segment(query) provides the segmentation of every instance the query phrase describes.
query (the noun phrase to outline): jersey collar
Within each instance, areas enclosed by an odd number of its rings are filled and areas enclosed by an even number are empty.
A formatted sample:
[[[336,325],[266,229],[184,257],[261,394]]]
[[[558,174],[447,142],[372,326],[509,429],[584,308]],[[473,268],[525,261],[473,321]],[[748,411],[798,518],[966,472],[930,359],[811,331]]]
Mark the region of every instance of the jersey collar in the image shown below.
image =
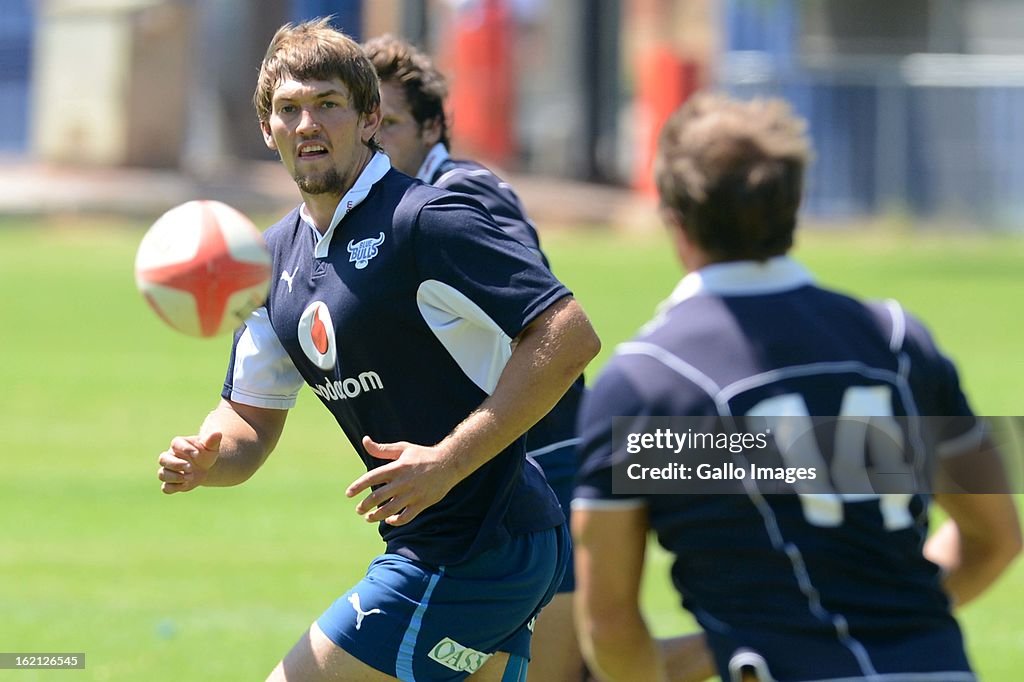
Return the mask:
[[[416,174],[416,178],[428,184],[432,184],[433,179],[441,165],[450,158],[449,152],[443,143],[438,142],[434,145],[428,153]]]
[[[337,226],[348,213],[365,199],[375,183],[381,179],[391,168],[390,159],[384,153],[376,152],[348,192],[341,198],[328,228],[322,236],[316,228],[304,202],[300,208],[300,216],[314,232],[317,238],[314,254],[316,258],[327,258],[331,241]]]
[[[804,267],[788,256],[780,256],[764,261],[739,261],[711,264],[686,275],[679,283],[668,299],[658,309],[664,310],[696,295],[737,296],[752,296],[772,294],[790,290],[813,283],[813,277]]]

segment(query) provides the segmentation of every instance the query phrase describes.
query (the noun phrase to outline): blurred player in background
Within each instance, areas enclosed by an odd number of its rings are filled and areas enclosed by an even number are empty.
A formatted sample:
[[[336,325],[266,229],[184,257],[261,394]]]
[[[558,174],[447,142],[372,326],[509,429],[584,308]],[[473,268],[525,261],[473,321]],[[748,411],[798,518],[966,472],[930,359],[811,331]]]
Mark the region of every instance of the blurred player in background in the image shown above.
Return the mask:
[[[1021,534],[1012,497],[1001,494],[935,494],[950,518],[926,543],[929,497],[921,494],[763,495],[747,485],[746,494],[625,496],[612,493],[611,466],[626,456],[612,444],[612,417],[662,415],[714,419],[754,414],[785,417],[934,415],[943,417],[944,432],[914,434],[937,445],[939,482],[957,467],[1002,469],[979,420],[972,415],[953,364],[941,354],[923,326],[894,302],[867,304],[817,286],[809,273],[789,257],[810,149],[803,122],[781,101],[738,102],[721,96],[699,95],[671,117],[660,138],[655,174],[664,218],[687,275],[637,338],[619,347],[581,408],[581,466],[573,504],[581,640],[592,669],[607,681],[683,679],[665,668],[636,602],[649,528],[673,556],[672,581],[705,633],[719,673],[725,680],[850,680],[963,682],[974,679],[952,606],[964,605],[991,585],[1021,549]],[[833,446],[865,457],[864,430]]]
[[[165,493],[243,483],[261,466],[275,446],[301,386],[308,384],[335,418],[369,470],[345,491],[350,498],[369,490],[355,511],[378,525],[387,551],[371,563],[364,578],[329,607],[272,672],[273,680],[524,680],[533,619],[560,584],[570,545],[562,511],[538,468],[526,460],[523,434],[555,405],[600,347],[583,310],[529,249],[506,234],[480,206],[463,196],[425,185],[393,170],[375,138],[381,118],[378,77],[359,45],[321,19],[278,30],[262,64],[254,100],[263,135],[295,180],[304,202],[265,233],[275,267],[268,299],[236,333],[221,403],[205,420],[198,435],[176,438],[158,460]]]
[[[379,138],[395,169],[433,185],[472,196],[484,205],[502,229],[535,252],[547,268],[548,262],[541,250],[537,233],[517,196],[509,185],[484,166],[471,161],[451,159],[448,121],[445,110],[447,87],[445,79],[427,56],[408,43],[388,34],[369,40],[364,47],[381,80],[381,124]],[[528,431],[526,452],[539,463],[567,516],[575,470],[576,418],[584,387],[581,375],[551,412]],[[576,640],[572,617],[572,593],[575,581],[571,566],[567,571],[557,595],[538,618],[532,643],[531,680],[542,682],[562,682],[579,679],[584,668]]]

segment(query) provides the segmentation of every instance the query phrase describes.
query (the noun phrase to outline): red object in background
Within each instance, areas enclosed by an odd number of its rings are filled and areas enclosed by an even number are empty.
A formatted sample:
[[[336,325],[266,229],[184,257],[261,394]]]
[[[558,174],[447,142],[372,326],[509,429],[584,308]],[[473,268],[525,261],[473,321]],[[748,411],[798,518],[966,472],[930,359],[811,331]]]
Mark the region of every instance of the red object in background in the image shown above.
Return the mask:
[[[657,193],[653,175],[653,166],[658,137],[663,126],[672,113],[691,95],[699,88],[699,66],[695,61],[684,59],[669,47],[663,45],[650,48],[640,59],[637,82],[637,113],[639,128],[638,151],[633,184],[635,188],[652,195]]]
[[[513,16],[502,0],[478,0],[459,12],[455,22],[450,72],[450,104],[453,127],[453,141],[460,152],[499,165],[505,165],[515,153],[514,127],[515,97],[512,32]]]

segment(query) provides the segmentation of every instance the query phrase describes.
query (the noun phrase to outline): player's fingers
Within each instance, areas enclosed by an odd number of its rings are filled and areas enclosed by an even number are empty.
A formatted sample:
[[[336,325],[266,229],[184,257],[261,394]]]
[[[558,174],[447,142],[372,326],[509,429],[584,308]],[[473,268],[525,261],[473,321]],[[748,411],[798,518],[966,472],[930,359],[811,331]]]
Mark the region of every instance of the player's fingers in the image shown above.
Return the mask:
[[[164,468],[183,473],[191,471],[192,467],[191,462],[176,455],[171,451],[165,451],[158,456],[158,463]]]
[[[363,515],[366,521],[375,523],[399,513],[406,505],[396,498],[392,498],[377,508]]]
[[[389,464],[377,468],[367,472],[350,484],[346,489],[346,496],[351,498],[363,491],[373,486],[383,485],[389,482],[393,476],[395,467]]]
[[[158,468],[158,479],[166,483],[183,483],[192,479],[191,475],[182,473],[165,467]]]
[[[364,436],[362,440],[363,446],[370,455],[378,459],[393,460],[398,459],[409,444],[404,442],[388,443],[378,443],[368,436]]]
[[[418,507],[413,505],[409,505],[395,514],[384,519],[386,524],[393,526],[401,526],[407,524],[417,517],[422,510],[422,507]]]
[[[360,501],[355,508],[357,514],[363,515],[384,504],[390,499],[395,497],[389,485],[385,485],[376,489]]]
[[[161,491],[168,495],[180,492],[184,492],[189,489],[186,483],[163,482],[161,486]]]
[[[179,436],[172,439],[169,451],[182,458],[192,458],[199,454],[199,448],[197,445],[198,437],[185,437]]]

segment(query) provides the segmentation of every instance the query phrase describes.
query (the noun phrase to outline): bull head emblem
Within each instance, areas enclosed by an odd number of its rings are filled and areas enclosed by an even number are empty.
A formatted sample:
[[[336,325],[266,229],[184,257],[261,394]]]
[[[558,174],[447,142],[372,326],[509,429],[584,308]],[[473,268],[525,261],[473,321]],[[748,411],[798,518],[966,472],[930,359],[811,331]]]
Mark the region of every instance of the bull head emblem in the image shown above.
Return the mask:
[[[385,240],[385,235],[382,231],[377,238],[368,238],[356,243],[351,239],[347,247],[350,257],[349,262],[355,262],[355,269],[362,269],[367,266],[368,261],[378,255],[378,248]]]

